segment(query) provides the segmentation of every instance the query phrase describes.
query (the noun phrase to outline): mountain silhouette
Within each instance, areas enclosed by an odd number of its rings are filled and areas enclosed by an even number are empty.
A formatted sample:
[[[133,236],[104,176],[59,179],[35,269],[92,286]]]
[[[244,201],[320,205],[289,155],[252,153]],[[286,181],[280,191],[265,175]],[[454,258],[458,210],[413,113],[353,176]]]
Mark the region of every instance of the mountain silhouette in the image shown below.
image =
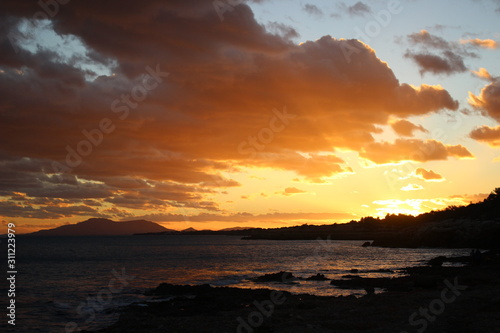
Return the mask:
[[[191,227],[183,230],[180,231],[183,232],[194,232],[199,231]]]
[[[170,230],[154,222],[143,220],[138,220],[118,222],[107,219],[99,218],[92,218],[85,221],[74,224],[66,225],[55,228],[54,229],[42,230],[29,234],[32,236],[104,236],[127,235],[132,235],[136,233],[163,232],[171,231]]]

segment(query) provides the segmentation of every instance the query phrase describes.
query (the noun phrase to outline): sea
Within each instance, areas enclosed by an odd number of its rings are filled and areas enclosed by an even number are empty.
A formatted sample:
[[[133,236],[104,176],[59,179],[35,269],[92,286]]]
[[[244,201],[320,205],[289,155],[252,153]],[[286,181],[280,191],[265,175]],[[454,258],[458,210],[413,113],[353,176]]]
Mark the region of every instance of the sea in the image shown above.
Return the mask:
[[[156,235],[150,236],[52,237],[29,237],[17,236],[16,241],[16,326],[7,325],[6,306],[7,284],[1,284],[2,318],[0,332],[77,332],[81,330],[94,330],[111,325],[117,320],[122,308],[132,303],[139,303],[143,306],[159,300],[144,295],[145,291],[156,287],[161,283],[222,286],[245,288],[264,288],[284,290],[297,294],[306,293],[317,295],[345,296],[350,295],[361,297],[367,293],[363,290],[339,289],[331,285],[328,281],[308,281],[300,280],[293,284],[252,282],[250,278],[281,271],[288,271],[299,277],[306,278],[320,273],[331,279],[353,273],[365,277],[390,277],[404,274],[399,270],[404,267],[423,265],[429,260],[437,256],[455,256],[468,255],[471,249],[439,249],[421,248],[417,249],[362,247],[363,241],[299,240],[243,240],[238,236],[206,235]]]

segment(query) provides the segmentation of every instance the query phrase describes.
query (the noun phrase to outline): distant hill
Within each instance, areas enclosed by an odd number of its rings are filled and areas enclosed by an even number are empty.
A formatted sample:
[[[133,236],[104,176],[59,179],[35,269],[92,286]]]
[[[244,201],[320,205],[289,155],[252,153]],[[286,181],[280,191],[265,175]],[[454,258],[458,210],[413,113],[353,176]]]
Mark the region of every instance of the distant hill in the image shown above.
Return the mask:
[[[243,231],[245,230],[256,229],[252,227],[231,227],[233,228],[228,228],[217,230],[220,231],[224,232],[227,231]]]
[[[132,235],[138,233],[148,233],[173,231],[153,222],[144,220],[140,220],[117,222],[108,219],[96,218],[92,218],[88,220],[74,224],[61,226],[53,229],[43,230],[29,234],[31,236],[99,236]]]
[[[324,239],[328,238],[336,240],[374,240],[372,246],[393,247],[412,247],[475,248],[491,249],[500,247],[500,188],[496,188],[485,200],[465,206],[451,206],[439,211],[433,211],[415,216],[400,214],[389,214],[384,218],[365,217],[345,224],[315,225],[306,225],[269,229],[256,229],[248,230],[249,235],[244,239],[273,239],[277,240]]]

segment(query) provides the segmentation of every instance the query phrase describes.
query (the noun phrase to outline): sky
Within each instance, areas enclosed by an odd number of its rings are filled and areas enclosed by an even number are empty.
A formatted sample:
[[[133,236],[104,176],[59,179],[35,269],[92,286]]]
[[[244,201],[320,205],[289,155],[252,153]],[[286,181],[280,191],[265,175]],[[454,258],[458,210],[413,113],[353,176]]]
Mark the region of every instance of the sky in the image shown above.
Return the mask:
[[[117,220],[149,219],[171,229],[219,229],[235,227],[276,227],[347,222],[366,216],[383,217],[387,214],[415,214],[483,200],[500,182],[500,0],[429,1],[425,0],[356,1],[268,0],[104,1],[4,1],[0,5],[0,220],[3,226],[13,222],[19,233],[38,231],[97,217]]]

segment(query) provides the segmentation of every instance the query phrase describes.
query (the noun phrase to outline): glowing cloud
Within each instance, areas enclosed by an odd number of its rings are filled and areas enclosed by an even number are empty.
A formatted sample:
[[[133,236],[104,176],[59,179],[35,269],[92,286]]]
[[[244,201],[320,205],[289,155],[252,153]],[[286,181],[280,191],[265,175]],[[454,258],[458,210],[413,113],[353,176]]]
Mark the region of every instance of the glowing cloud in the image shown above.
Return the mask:
[[[423,162],[435,160],[445,160],[450,157],[465,158],[473,158],[473,156],[463,145],[447,145],[435,140],[427,140],[423,141],[415,139],[398,139],[393,143],[386,142],[382,143],[374,143],[368,146],[366,150],[361,152],[360,156],[378,164],[396,163],[400,161],[410,161]]]
[[[495,41],[491,39],[481,39],[475,38],[477,39],[471,39],[463,40],[459,41],[463,44],[471,44],[478,47],[490,49],[494,49],[498,48],[498,43]]]
[[[489,81],[494,81],[494,79],[488,71],[484,68],[481,68],[477,71],[472,71],[473,74],[482,79]]]
[[[415,176],[425,181],[436,182],[441,182],[445,180],[444,177],[439,174],[438,174],[431,170],[427,170],[423,168],[417,168],[415,171]]]

